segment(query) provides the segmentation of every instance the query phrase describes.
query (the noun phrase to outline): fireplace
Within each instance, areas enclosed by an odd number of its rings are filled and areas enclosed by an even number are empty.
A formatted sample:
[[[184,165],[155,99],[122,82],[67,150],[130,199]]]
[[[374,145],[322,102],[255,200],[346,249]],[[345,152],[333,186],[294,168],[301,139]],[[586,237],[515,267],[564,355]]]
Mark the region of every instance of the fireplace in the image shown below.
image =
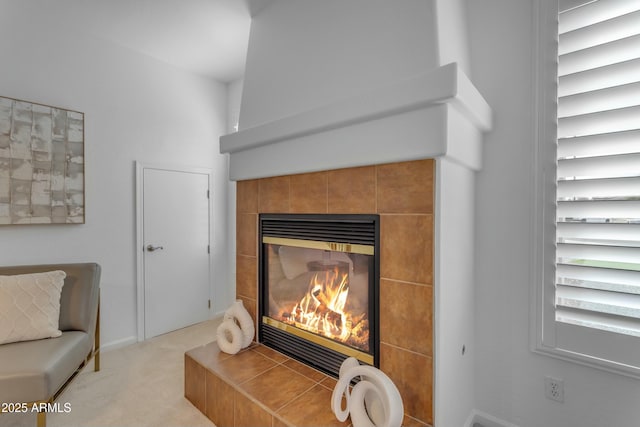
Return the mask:
[[[491,109],[458,65],[452,62],[408,79],[395,82],[333,102],[318,101],[318,108],[304,108],[278,119],[271,117],[253,123],[245,121],[240,131],[221,138],[221,152],[229,154],[229,177],[237,183],[236,244],[236,297],[243,301],[261,328],[265,303],[258,304],[259,294],[256,281],[265,273],[258,267],[258,252],[265,246],[258,234],[258,215],[266,213],[316,213],[339,214],[366,212],[380,214],[380,287],[379,368],[393,380],[403,396],[406,414],[412,421],[440,425],[461,425],[472,407],[474,358],[473,345],[473,313],[475,289],[473,271],[474,225],[474,172],[482,167],[482,133],[491,128]],[[242,105],[251,105],[252,100],[269,107],[263,92],[252,92],[245,87]]]
[[[352,356],[369,365],[379,366],[379,219],[377,215],[289,214],[262,214],[259,218],[259,282],[258,301],[259,339],[262,343],[326,373],[337,377],[341,363],[345,358]]]

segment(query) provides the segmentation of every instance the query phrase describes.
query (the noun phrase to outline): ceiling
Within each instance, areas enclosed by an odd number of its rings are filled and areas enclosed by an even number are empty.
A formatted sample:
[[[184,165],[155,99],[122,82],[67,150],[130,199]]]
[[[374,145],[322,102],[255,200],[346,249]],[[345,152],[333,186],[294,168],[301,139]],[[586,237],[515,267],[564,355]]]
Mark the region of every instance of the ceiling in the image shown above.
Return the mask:
[[[57,0],[40,3],[57,18],[62,18],[65,24],[72,25],[97,37],[106,39],[125,47],[181,68],[224,82],[229,82],[243,77],[251,19],[273,0]]]

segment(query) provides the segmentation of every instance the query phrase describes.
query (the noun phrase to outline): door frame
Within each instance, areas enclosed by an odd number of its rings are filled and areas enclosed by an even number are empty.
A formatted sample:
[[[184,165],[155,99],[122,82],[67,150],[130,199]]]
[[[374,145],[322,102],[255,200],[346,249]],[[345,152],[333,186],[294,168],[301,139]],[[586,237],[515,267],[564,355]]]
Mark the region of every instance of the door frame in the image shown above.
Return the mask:
[[[209,216],[208,220],[209,236],[208,235],[209,246],[213,240],[212,237],[212,214],[213,210],[211,193],[213,192],[213,184],[212,169],[200,167],[190,167],[181,165],[135,161],[136,177],[136,241],[135,245],[136,261],[137,314],[137,342],[145,341],[145,297],[144,242],[144,169],[156,169],[174,172],[191,173],[195,173],[207,175],[210,194],[208,200]],[[208,286],[209,292],[208,298],[212,299],[212,287],[213,267],[211,254],[214,248],[210,248],[208,256],[209,282]],[[209,318],[211,315],[211,308],[209,308]]]

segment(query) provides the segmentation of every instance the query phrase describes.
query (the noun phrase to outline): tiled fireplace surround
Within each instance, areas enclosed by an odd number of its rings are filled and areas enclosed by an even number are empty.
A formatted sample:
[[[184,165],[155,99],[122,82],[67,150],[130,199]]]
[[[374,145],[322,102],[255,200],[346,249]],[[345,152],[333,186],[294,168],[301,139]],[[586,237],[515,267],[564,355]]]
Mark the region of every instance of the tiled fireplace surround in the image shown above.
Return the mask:
[[[237,205],[236,294],[244,303],[255,320],[257,301],[257,226],[259,213],[376,213],[380,215],[380,353],[380,369],[392,379],[402,395],[406,414],[416,421],[432,424],[433,343],[432,339],[433,275],[433,190],[435,161],[431,160],[414,161],[239,181],[237,185]]]
[[[435,160],[412,161],[248,180],[237,181],[236,238],[236,298],[241,299],[255,321],[257,310],[258,280],[258,230],[258,213],[378,213],[380,217],[380,369],[390,377],[400,391],[405,409],[404,426],[423,426],[433,424],[433,232]],[[189,351],[185,357],[185,396],[218,426],[289,425],[349,425],[337,422],[330,409],[330,396],[336,380],[262,346],[255,346],[236,356],[224,355],[214,343]],[[290,400],[283,400],[283,396],[291,396]]]

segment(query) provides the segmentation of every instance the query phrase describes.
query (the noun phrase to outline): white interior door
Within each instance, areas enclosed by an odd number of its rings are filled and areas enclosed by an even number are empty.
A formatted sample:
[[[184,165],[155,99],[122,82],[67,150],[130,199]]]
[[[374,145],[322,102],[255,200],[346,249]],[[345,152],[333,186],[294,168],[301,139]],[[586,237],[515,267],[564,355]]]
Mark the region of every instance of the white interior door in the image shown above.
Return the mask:
[[[143,172],[143,222],[144,314],[144,333],[145,339],[206,320],[209,316],[210,273],[209,268],[209,176],[205,173],[195,173],[144,167]]]

